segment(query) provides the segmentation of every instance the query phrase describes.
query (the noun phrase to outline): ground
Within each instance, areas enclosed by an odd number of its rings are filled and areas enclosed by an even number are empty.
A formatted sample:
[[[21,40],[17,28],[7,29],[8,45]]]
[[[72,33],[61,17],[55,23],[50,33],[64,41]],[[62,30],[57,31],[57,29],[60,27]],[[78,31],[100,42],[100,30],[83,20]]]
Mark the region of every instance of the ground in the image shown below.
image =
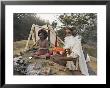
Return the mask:
[[[97,74],[97,61],[95,57],[94,58],[95,55],[93,51],[94,50],[94,46],[93,48],[88,46],[89,45],[85,45],[87,46],[89,51],[91,55],[93,55],[94,56],[90,56],[91,62],[90,61],[87,65],[89,69],[89,73],[90,75],[94,75]],[[14,52],[13,50],[13,55],[18,54],[24,50],[27,40],[23,40],[21,41],[17,41],[13,43],[13,48]],[[33,43],[34,42],[30,41],[29,45],[30,47]],[[96,51],[95,50],[95,52],[96,52]],[[92,54],[91,53],[92,51]]]

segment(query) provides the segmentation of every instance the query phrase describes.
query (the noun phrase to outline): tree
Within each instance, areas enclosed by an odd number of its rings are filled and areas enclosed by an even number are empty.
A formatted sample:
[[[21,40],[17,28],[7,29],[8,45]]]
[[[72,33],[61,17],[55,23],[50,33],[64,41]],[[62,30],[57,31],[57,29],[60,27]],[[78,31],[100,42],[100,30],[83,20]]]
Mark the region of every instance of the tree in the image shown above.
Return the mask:
[[[14,13],[13,17],[14,23],[14,41],[16,41],[26,39],[28,38],[29,33],[31,29],[32,24],[36,24],[41,26],[47,23],[45,21],[40,19],[41,18],[36,17],[36,14],[34,13]]]
[[[82,43],[89,43],[90,44],[95,43],[96,45],[97,39],[97,14],[95,13],[71,13],[69,14],[65,13],[59,16],[60,23],[61,22],[63,25],[62,26],[76,27],[77,31],[82,37]],[[57,31],[59,36],[62,38],[64,38],[64,36],[62,36],[64,30],[61,28],[62,29]]]
[[[55,28],[56,28],[57,24],[56,20],[52,22],[52,27]]]

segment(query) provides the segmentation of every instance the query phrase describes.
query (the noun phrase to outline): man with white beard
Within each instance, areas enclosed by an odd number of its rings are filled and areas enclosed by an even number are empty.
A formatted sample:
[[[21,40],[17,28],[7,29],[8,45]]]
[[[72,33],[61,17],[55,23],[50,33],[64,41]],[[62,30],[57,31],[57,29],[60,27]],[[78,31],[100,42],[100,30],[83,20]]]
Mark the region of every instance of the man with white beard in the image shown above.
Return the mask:
[[[79,68],[82,74],[85,75],[89,75],[87,66],[84,56],[82,49],[81,43],[81,39],[80,36],[77,35],[75,31],[75,27],[74,29],[72,28],[65,28],[66,35],[65,40],[65,47],[63,48],[68,49],[72,50],[71,51],[71,55],[70,53],[69,57],[78,58],[79,62]],[[74,65],[73,61],[69,61],[69,63],[67,60],[67,66],[66,64],[67,68],[69,68],[70,70],[74,70]]]
[[[81,41],[81,37],[78,35],[77,34],[75,28],[71,28],[67,27],[65,29],[64,27],[66,36],[64,40],[65,46],[64,44],[64,49],[69,49],[71,53],[66,57],[62,57],[57,60],[61,60],[59,61],[64,60],[67,62],[66,65],[66,66],[69,70],[74,72],[75,71],[81,70],[80,71],[82,75],[89,75],[87,66],[86,62],[82,49]],[[76,70],[75,65],[73,61],[76,57],[78,60],[78,65],[79,69],[78,67]]]

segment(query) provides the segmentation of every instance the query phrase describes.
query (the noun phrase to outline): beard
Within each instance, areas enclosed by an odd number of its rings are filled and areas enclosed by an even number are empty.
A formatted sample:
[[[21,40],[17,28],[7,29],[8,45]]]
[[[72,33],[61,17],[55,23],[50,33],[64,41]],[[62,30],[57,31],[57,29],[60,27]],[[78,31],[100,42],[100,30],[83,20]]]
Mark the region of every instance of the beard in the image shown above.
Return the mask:
[[[66,36],[64,40],[65,46],[64,48],[67,49],[74,45],[75,41],[74,40],[74,36],[67,36],[67,38]]]
[[[81,42],[81,37],[79,36],[75,36],[75,37],[71,35],[72,36],[66,36],[64,40],[64,43],[65,47],[63,48],[67,49],[73,47],[76,43]]]

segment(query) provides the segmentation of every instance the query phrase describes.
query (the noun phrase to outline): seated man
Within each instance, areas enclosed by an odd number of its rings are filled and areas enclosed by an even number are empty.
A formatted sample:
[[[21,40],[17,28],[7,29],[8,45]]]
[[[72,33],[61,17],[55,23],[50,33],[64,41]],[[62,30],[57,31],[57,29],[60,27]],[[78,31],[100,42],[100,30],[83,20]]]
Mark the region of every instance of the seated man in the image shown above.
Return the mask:
[[[40,39],[37,41],[36,45],[38,49],[33,55],[34,57],[38,57],[42,55],[47,55],[48,56],[49,51],[48,46],[49,48],[48,41],[47,39],[46,39],[48,35],[46,31],[47,30],[42,29],[38,31],[38,35]]]
[[[65,40],[65,47],[63,48],[68,49],[70,49],[71,52],[70,53],[67,57],[59,57],[61,58],[54,60],[57,62],[66,61],[67,62],[66,66],[69,70],[73,71],[77,69],[75,67],[73,61],[75,58],[78,59],[78,67],[80,68],[78,68],[82,75],[89,75],[87,66],[84,56],[82,49],[81,43],[81,39],[76,33],[74,30],[76,29],[73,28],[65,28],[66,35]]]

